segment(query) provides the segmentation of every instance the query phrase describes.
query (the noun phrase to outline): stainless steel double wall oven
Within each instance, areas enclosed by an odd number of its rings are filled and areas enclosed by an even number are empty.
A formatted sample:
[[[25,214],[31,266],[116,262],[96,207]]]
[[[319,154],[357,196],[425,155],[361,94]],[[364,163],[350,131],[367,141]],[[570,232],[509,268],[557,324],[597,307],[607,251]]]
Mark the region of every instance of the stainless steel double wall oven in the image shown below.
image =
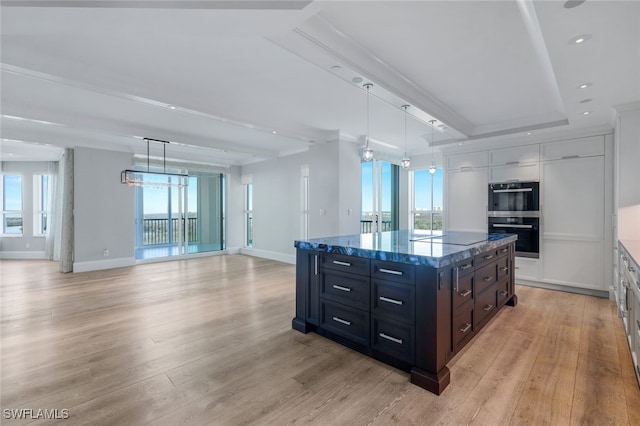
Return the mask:
[[[490,183],[488,189],[488,233],[508,233],[517,234],[516,249],[515,255],[522,257],[539,258],[539,231],[540,211],[539,182],[506,182],[504,183]]]

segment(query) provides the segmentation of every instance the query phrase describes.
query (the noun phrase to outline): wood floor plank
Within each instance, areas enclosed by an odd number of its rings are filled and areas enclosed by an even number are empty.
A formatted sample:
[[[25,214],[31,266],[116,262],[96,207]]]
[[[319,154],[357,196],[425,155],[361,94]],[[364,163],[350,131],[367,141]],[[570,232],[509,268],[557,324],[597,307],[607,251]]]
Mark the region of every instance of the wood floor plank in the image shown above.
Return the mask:
[[[640,391],[632,368],[627,341],[613,303],[608,300],[517,285],[518,306],[504,308],[449,364],[452,383],[439,397],[411,384],[407,372],[400,371],[312,333],[306,335],[290,329],[295,306],[295,268],[289,264],[232,254],[84,273],[59,274],[55,263],[43,261],[0,261],[0,405],[4,408],[69,409],[72,418],[58,422],[65,425],[125,424],[130,425],[234,425],[241,424],[274,425],[304,423],[323,425],[534,424],[640,424]],[[32,420],[2,420],[2,424],[31,424]],[[39,419],[35,424],[56,423]]]

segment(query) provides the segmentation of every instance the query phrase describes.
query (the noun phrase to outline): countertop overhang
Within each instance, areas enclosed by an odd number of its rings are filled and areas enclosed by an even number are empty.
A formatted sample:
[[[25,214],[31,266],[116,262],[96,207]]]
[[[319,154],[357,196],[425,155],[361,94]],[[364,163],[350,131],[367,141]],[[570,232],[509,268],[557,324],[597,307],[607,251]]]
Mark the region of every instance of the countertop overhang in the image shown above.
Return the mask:
[[[309,239],[305,241],[296,240],[294,246],[299,249],[310,250],[373,259],[418,265],[424,265],[437,268],[447,266],[472,257],[483,252],[494,249],[517,240],[517,234],[490,234],[486,233],[445,231],[441,234],[412,230],[393,231]]]

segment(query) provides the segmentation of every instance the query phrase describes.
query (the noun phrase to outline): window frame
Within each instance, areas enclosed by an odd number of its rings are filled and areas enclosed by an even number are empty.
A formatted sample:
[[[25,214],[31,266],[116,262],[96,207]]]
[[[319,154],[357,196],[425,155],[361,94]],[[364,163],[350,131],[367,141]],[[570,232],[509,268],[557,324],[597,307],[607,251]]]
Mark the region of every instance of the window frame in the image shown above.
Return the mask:
[[[248,182],[243,185],[244,189],[244,243],[245,247],[253,247],[253,186],[252,182]]]
[[[33,215],[34,219],[33,224],[33,237],[46,237],[47,233],[48,225],[47,221],[49,216],[48,204],[49,188],[49,176],[46,174],[34,174],[33,177]]]

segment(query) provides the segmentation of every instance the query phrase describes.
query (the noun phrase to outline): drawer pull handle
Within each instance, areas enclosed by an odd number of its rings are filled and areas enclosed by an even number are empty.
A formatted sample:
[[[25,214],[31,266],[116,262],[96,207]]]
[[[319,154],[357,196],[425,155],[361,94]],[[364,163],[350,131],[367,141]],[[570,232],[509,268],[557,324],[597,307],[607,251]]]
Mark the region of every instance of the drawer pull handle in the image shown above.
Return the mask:
[[[461,293],[458,294],[462,297],[466,297],[472,293],[473,292],[469,289],[467,289],[467,290]]]
[[[579,155],[564,155],[566,156],[562,156],[561,159],[574,159],[579,158]]]
[[[332,319],[335,321],[345,325],[350,326],[351,324],[351,322],[340,318],[335,316]]]
[[[640,330],[640,320],[637,320],[637,323]]]
[[[379,300],[390,303],[398,305],[403,305],[403,301],[387,298],[383,296],[381,296],[380,295]]]
[[[485,260],[488,260],[494,257],[492,256],[494,255],[487,255],[483,256],[484,261]]]
[[[460,265],[460,270],[464,270],[469,268],[473,266],[472,264],[466,264],[461,266]]]
[[[333,288],[339,290],[347,292],[351,292],[351,288],[346,287],[333,284],[335,285],[332,285]]]
[[[399,271],[392,270],[381,268],[379,270],[380,272],[389,274],[398,275],[400,276],[403,275],[403,272]]]
[[[398,344],[403,344],[403,340],[388,335],[384,333],[379,333],[379,336],[383,338]]]
[[[505,291],[500,292],[500,296],[503,297],[507,295],[508,295],[508,291],[507,290],[503,290]]]
[[[508,267],[501,267],[498,269],[502,272],[506,272],[508,271]]]
[[[487,305],[482,309],[487,312],[488,312],[492,310],[494,306],[492,305]]]
[[[493,277],[491,276],[487,276],[489,277],[485,277],[483,280],[483,281],[488,282],[493,280]]]
[[[337,265],[349,267],[351,266],[351,263],[347,262],[340,261],[334,260],[333,263]]]
[[[507,248],[504,248],[500,249],[501,254],[502,253],[504,253],[508,252],[509,249]]]
[[[467,323],[464,327],[460,329],[460,331],[461,333],[465,333],[471,329],[472,325],[469,323]]]

